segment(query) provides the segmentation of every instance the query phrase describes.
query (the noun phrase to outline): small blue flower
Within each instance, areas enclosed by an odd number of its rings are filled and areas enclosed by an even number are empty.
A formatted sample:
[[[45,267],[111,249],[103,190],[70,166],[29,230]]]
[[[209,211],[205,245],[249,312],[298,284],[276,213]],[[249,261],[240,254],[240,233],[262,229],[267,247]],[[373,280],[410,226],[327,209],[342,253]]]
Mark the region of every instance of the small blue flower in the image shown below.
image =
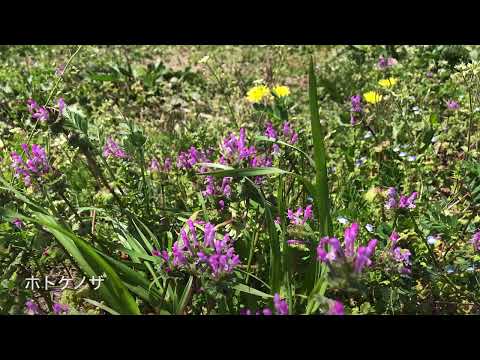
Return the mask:
[[[364,139],[368,139],[373,136],[371,132],[369,131],[367,131],[364,135],[363,139],[364,137]]]
[[[374,229],[374,226],[370,224],[366,224],[365,227],[366,228],[368,232],[372,233]]]
[[[407,156],[407,153],[402,151],[402,152],[399,153],[400,158],[401,157],[403,157]]]
[[[397,146],[392,150],[395,152],[399,152],[400,150],[401,149]]]
[[[416,160],[418,158],[414,155],[408,156],[408,161],[412,162]]]
[[[435,245],[435,244],[438,240],[437,238],[431,235],[427,237],[427,243],[430,245]]]
[[[364,164],[367,159],[366,157],[363,157],[361,158],[357,160],[356,159],[355,166],[358,167],[359,167]]]
[[[343,225],[347,224],[349,222],[348,219],[347,219],[344,217],[339,217],[338,216],[337,221]]]

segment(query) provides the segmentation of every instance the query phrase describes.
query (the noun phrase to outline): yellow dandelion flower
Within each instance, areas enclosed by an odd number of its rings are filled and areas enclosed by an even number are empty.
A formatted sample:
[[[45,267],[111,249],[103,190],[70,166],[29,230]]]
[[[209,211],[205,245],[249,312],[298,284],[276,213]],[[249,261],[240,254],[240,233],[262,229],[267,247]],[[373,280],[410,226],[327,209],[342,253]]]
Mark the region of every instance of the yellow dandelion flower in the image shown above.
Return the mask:
[[[364,99],[367,103],[374,104],[375,104],[381,101],[382,99],[382,95],[374,91],[370,91],[363,94]]]
[[[384,88],[389,88],[394,86],[398,81],[398,79],[391,77],[387,79],[383,79],[378,82],[380,86],[381,86]]]
[[[257,103],[261,101],[264,98],[270,95],[270,91],[268,87],[264,85],[260,85],[252,88],[248,91],[247,96],[247,100],[252,103]]]
[[[280,97],[284,97],[290,95],[290,91],[289,87],[285,86],[277,86],[273,88],[272,91],[276,96]]]

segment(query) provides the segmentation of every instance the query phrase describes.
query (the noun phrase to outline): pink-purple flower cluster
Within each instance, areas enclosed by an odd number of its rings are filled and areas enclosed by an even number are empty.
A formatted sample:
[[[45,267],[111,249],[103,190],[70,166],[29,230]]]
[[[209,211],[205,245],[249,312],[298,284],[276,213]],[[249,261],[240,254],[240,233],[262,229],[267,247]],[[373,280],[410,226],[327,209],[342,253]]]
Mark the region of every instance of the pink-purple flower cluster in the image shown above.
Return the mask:
[[[240,128],[240,133],[238,137],[235,134],[231,133],[224,139],[221,145],[221,151],[222,155],[220,159],[220,164],[227,164],[231,165],[238,164],[245,160],[250,160],[251,163],[256,156],[256,150],[254,146],[248,146],[246,143],[246,131],[244,128]]]
[[[450,110],[454,110],[452,111],[458,110],[460,106],[459,107],[459,103],[453,100],[448,100],[447,103],[447,108]]]
[[[218,195],[222,195],[226,197],[226,198],[230,198],[232,191],[231,187],[232,177],[224,177],[221,181],[221,185],[218,180],[216,183],[214,176],[206,176],[205,181],[206,189],[201,193],[206,197]]]
[[[111,157],[115,157],[120,159],[124,159],[128,158],[128,156],[124,150],[120,147],[118,143],[114,141],[111,137],[109,137],[103,149],[103,156],[106,158]]]
[[[32,114],[32,118],[36,119],[43,122],[48,120],[49,116],[49,114],[48,110],[44,107],[40,107],[35,100],[31,99],[27,99],[27,105],[28,111]]]
[[[273,301],[276,315],[288,315],[289,310],[287,302],[284,298],[283,300],[278,293],[275,293]],[[273,313],[271,309],[267,307],[260,312],[261,311],[256,311],[255,315],[273,315]],[[240,311],[240,315],[251,315],[253,314],[252,310],[248,309],[241,309]]]
[[[397,244],[400,238],[398,234],[394,230],[390,237],[391,246],[390,250],[390,254],[393,260],[399,264],[399,272],[402,273],[407,274],[411,273],[411,268],[410,270],[411,263],[410,259],[411,253],[408,249],[404,249],[400,248]]]
[[[351,113],[352,111],[351,118],[351,125],[355,125],[358,121],[358,119],[361,114],[363,110],[362,106],[361,97],[360,95],[355,95],[351,97]]]
[[[377,65],[379,69],[383,70],[387,68],[391,67],[397,64],[398,62],[395,58],[391,57],[386,58],[382,56],[380,56]]]
[[[30,186],[32,178],[39,178],[46,175],[51,169],[47,159],[46,151],[40,146],[32,143],[31,152],[27,144],[22,144],[21,146],[27,158],[26,161],[15,151],[11,152],[12,166],[15,173],[15,177],[20,178],[22,176],[25,186]]]
[[[149,170],[152,172],[159,172],[161,171],[167,173],[171,170],[172,164],[172,162],[170,158],[166,158],[164,161],[163,165],[160,164],[158,160],[154,158],[155,159],[152,159],[150,163]]]
[[[13,220],[12,219],[12,224],[18,229],[22,229],[24,227],[24,223],[19,219],[17,218]]]
[[[212,278],[217,280],[232,272],[236,266],[240,264],[240,258],[235,252],[232,241],[228,234],[225,234],[221,240],[216,238],[216,230],[214,224],[197,221],[187,220],[188,233],[183,227],[181,230],[181,241],[177,241],[173,244],[171,255],[166,251],[159,252],[155,250],[151,253],[155,256],[160,256],[165,262],[167,266],[165,271],[169,272],[176,268],[196,271],[209,274]],[[204,236],[202,242],[198,238],[195,225],[204,225]]]
[[[360,273],[365,267],[369,267],[372,263],[371,259],[374,254],[377,243],[376,239],[370,240],[367,246],[358,246],[355,250],[355,241],[358,236],[360,227],[357,223],[353,223],[351,226],[346,228],[344,232],[344,248],[343,250],[338,239],[334,237],[333,238],[327,237],[322,238],[317,248],[317,258],[320,262],[331,263],[336,261],[341,258],[353,262],[354,270],[356,273]]]
[[[54,303],[53,306],[53,311],[55,315],[68,314],[69,310],[69,309],[68,305],[63,304],[59,303]]]
[[[27,312],[32,315],[35,315],[40,313],[40,310],[38,304],[31,299],[30,299],[26,301],[25,306]]]
[[[409,196],[403,195],[399,195],[398,191],[392,187],[387,190],[387,200],[385,204],[385,209],[414,209],[416,206],[415,201],[418,196],[418,192],[412,192]]]
[[[195,164],[199,163],[203,163],[210,162],[207,155],[204,151],[197,150],[193,145],[187,152],[181,151],[178,156],[176,164],[179,169],[192,169]]]
[[[296,225],[304,225],[308,219],[312,219],[313,218],[313,214],[312,205],[308,205],[304,210],[301,206],[294,212],[293,210],[289,209],[287,211],[287,216],[291,223],[291,224]]]
[[[339,301],[335,300],[330,302],[329,309],[327,313],[329,315],[344,315],[344,305]]]

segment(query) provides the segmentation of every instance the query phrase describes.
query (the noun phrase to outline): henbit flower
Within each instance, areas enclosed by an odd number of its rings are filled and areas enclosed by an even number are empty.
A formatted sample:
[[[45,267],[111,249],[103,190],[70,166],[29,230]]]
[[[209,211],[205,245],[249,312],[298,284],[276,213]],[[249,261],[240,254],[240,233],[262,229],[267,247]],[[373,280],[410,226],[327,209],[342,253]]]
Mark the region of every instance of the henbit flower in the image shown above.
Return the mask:
[[[391,249],[395,248],[396,245],[400,238],[399,234],[397,232],[393,231],[390,236],[391,245]]]
[[[367,103],[375,105],[376,104],[382,100],[383,96],[378,93],[374,91],[370,91],[363,94],[364,99]]]
[[[24,223],[19,219],[17,218],[13,220],[12,219],[12,224],[18,229],[22,229],[24,227]]]
[[[290,95],[290,91],[289,87],[285,86],[277,86],[272,89],[272,93],[281,98],[281,97],[285,97],[289,95]]]
[[[271,139],[276,140],[277,138],[277,133],[273,126],[272,122],[267,122],[266,126],[265,135],[266,136]]]
[[[269,88],[264,85],[260,85],[252,88],[248,91],[247,96],[247,100],[252,103],[258,103],[261,101],[265,98],[270,96],[271,94]]]
[[[457,102],[453,100],[448,100],[447,103],[447,108],[450,110],[457,110],[459,109],[459,105],[458,102]]]
[[[334,262],[338,257],[341,251],[339,239],[334,238],[325,237],[321,239],[317,248],[317,260],[321,262],[328,263]],[[330,249],[327,253],[326,246],[329,245]]]
[[[359,95],[355,95],[351,97],[351,111],[356,113],[360,113],[364,110],[362,109],[361,96]]]
[[[273,315],[272,310],[268,308],[264,308],[262,312],[263,314],[264,315],[268,315],[266,316],[270,315]]]
[[[38,120],[43,122],[47,121],[49,117],[49,113],[47,109],[44,107],[38,107],[35,113],[33,113],[32,118],[34,118]]]
[[[280,295],[277,293],[275,293],[274,298],[274,305],[277,315],[288,315],[288,305],[286,301],[286,300],[280,298]]]
[[[283,133],[283,134],[287,139],[288,142],[293,145],[294,144],[298,141],[298,133],[293,130],[290,126],[290,123],[287,121],[286,120],[283,124],[283,129],[282,127]]]
[[[106,158],[111,157],[115,157],[120,159],[124,159],[128,158],[128,156],[124,150],[120,147],[118,143],[114,141],[111,137],[109,137],[103,149],[103,156]]]
[[[378,82],[381,87],[385,88],[389,88],[394,86],[398,81],[398,79],[391,77],[387,79],[383,79]]]
[[[479,251],[480,251],[480,231],[477,231],[473,236],[471,240],[471,242],[474,248],[474,250]]]
[[[344,315],[344,305],[339,301],[335,300],[335,301],[330,302],[329,310],[328,310],[327,314],[330,315]]]
[[[28,99],[27,102],[27,107],[29,112],[33,114],[36,110],[38,107],[38,105],[35,100],[31,99]]]
[[[379,69],[383,70],[389,67],[391,67],[397,64],[399,62],[394,58],[390,57],[386,59],[382,56],[380,56],[377,65]]]
[[[158,172],[160,169],[160,165],[157,159],[152,159],[150,163],[149,170],[152,172]]]
[[[312,211],[313,206],[312,205],[308,205],[305,209],[305,210],[301,207],[300,207],[294,212],[290,209],[287,210],[287,216],[290,221],[292,225],[304,225],[308,219],[312,219],[313,217],[313,209]]]
[[[68,314],[69,310],[69,309],[68,305],[63,304],[59,303],[54,303],[53,306],[53,311],[55,315]]]
[[[198,240],[195,228],[195,223],[199,224],[204,222],[188,220],[187,222],[189,233],[183,227],[181,230],[181,242],[177,241],[173,244],[172,250],[173,260],[172,264],[169,257],[163,257],[170,268],[184,268],[188,271],[202,272],[207,273],[214,279],[217,280],[228,274],[232,273],[235,267],[240,264],[240,258],[235,252],[228,234],[224,235],[222,240],[216,239],[216,233],[215,226],[209,223],[205,224],[203,241]]]
[[[358,223],[353,223],[351,226],[346,228],[344,232],[345,250],[345,256],[349,257],[353,257],[354,255],[354,243],[359,233],[360,227]]]
[[[29,299],[25,304],[26,309],[28,313],[32,315],[39,314],[39,308],[38,304],[31,299]]]
[[[23,159],[16,151],[11,152],[12,166],[14,170],[16,178],[23,177],[23,179],[25,186],[30,186],[32,177],[39,178],[47,174],[51,169],[47,159],[46,153],[44,149],[38,145],[34,144],[31,145],[31,152],[27,144],[21,144],[22,149],[27,157],[26,163]]]

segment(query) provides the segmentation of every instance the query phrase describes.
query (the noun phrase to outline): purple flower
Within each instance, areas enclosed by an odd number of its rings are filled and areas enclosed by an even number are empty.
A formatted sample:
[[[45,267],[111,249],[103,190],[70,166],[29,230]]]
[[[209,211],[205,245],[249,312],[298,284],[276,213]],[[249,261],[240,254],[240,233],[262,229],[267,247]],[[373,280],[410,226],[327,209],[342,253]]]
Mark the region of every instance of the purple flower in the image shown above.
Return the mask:
[[[69,310],[69,309],[68,305],[63,304],[59,303],[54,303],[53,306],[53,311],[55,315],[68,314]]]
[[[262,312],[264,316],[265,315],[272,315],[272,310],[268,308],[264,308]]]
[[[351,111],[356,113],[360,113],[364,110],[362,109],[361,96],[359,95],[355,95],[351,97]]]
[[[293,210],[289,209],[287,211],[287,216],[290,221],[292,225],[304,225],[308,219],[312,219],[313,218],[313,214],[312,205],[308,205],[305,209],[305,210],[301,207],[300,207],[294,212]]]
[[[32,315],[39,314],[39,308],[38,304],[31,299],[29,299],[25,304],[26,310]]]
[[[128,156],[125,152],[119,145],[118,143],[114,141],[111,137],[109,137],[103,149],[103,156],[106,158],[111,157],[115,157],[120,159],[124,159],[128,158]]]
[[[473,236],[471,240],[472,245],[473,245],[475,250],[478,251],[480,251],[480,231],[477,231]]]
[[[153,172],[158,172],[160,169],[160,165],[157,159],[152,159],[150,163],[149,170]]]
[[[394,58],[390,57],[386,59],[382,56],[380,56],[380,57],[377,64],[378,68],[382,70],[393,66],[397,64],[399,62]]]
[[[265,132],[265,136],[266,136],[272,139],[276,140],[277,138],[277,133],[275,129],[273,128],[273,124],[270,122],[268,122],[267,125]]]
[[[354,255],[354,243],[359,233],[359,231],[360,227],[358,223],[353,223],[351,226],[346,228],[344,232],[345,248],[345,256],[349,257],[353,257]]]
[[[453,100],[448,100],[447,103],[447,107],[449,110],[453,110],[454,111],[459,109],[459,105],[458,102],[457,102]]]
[[[24,223],[19,219],[17,218],[13,220],[12,223],[17,229],[22,229],[24,227]]]
[[[298,135],[290,126],[289,122],[287,121],[286,120],[283,124],[283,134],[287,139],[288,142],[293,145],[294,144],[298,141]]]
[[[306,220],[311,219],[313,218],[313,214],[312,205],[309,205],[305,208],[304,213],[304,219],[303,221],[305,224]]]
[[[63,114],[64,108],[65,110],[65,105],[66,105],[64,100],[63,98],[59,98],[58,103],[59,113],[61,117]]]
[[[194,147],[193,146],[187,151],[189,152],[180,152],[177,159],[177,167],[180,169],[192,169],[195,164],[205,162],[209,162],[209,161],[205,153],[198,150]]]
[[[183,227],[180,232],[182,241],[181,245],[177,240],[172,247],[173,261],[172,268],[176,267],[180,268],[188,264],[187,270],[193,267],[198,271],[206,272],[215,279],[219,279],[226,274],[230,274],[236,266],[240,264],[240,259],[232,246],[230,237],[226,234],[221,240],[216,239],[216,234],[215,225],[208,223],[205,224],[204,233],[204,238],[201,243],[197,236],[195,228],[195,223],[200,224],[200,221],[187,220],[189,230],[188,234]],[[170,257],[163,257],[168,263]],[[169,253],[165,252],[166,256]]]
[[[327,313],[329,315],[344,315],[344,306],[340,301],[336,301],[336,300],[330,303],[329,309]]]
[[[286,300],[280,298],[280,295],[277,293],[275,293],[274,298],[274,305],[277,315],[288,315],[288,305],[286,301]]]
[[[28,99],[27,102],[27,106],[28,110],[32,115],[35,112],[38,107],[38,106],[35,100],[31,99]]]
[[[393,231],[390,236],[391,246],[392,250],[394,248],[399,240],[400,237],[398,233],[394,231]]]
[[[317,260],[326,263],[330,263],[336,260],[339,254],[340,248],[340,244],[337,238],[325,237],[321,239],[317,248]],[[328,252],[326,246],[328,245],[330,248]]]
[[[32,116],[33,118],[43,122],[48,120],[49,116],[49,114],[46,108],[44,107],[37,107],[36,112],[34,112]]]
[[[56,68],[55,73],[55,75],[59,77],[63,76],[65,69],[65,64],[61,64]]]
[[[39,178],[46,175],[50,170],[50,166],[48,162],[45,150],[38,145],[32,143],[31,152],[27,144],[22,144],[21,147],[27,157],[26,161],[17,153],[14,150],[11,154],[12,164],[15,173],[15,177],[20,178],[22,176],[25,186],[30,186],[32,177]]]
[[[163,168],[164,172],[169,172],[171,170],[172,164],[172,160],[170,158],[166,158],[164,161],[164,163]]]

